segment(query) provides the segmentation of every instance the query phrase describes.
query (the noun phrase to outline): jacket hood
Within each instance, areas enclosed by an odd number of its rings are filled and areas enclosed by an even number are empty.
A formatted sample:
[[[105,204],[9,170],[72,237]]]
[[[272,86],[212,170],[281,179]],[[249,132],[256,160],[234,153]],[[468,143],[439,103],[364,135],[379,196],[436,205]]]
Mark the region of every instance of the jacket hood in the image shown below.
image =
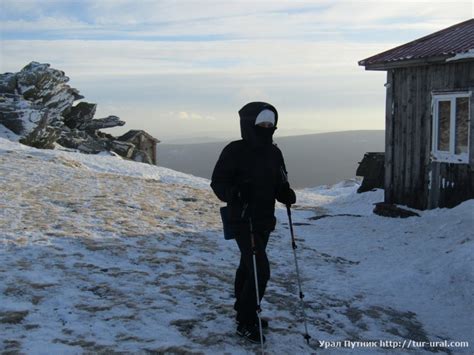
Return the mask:
[[[270,104],[263,102],[251,102],[242,107],[239,111],[240,121],[241,135],[243,139],[249,142],[253,145],[260,145],[259,139],[256,133],[255,126],[255,122],[257,117],[260,112],[266,109],[274,112],[275,116],[275,125],[273,130],[276,129],[278,121],[278,113],[274,106]]]

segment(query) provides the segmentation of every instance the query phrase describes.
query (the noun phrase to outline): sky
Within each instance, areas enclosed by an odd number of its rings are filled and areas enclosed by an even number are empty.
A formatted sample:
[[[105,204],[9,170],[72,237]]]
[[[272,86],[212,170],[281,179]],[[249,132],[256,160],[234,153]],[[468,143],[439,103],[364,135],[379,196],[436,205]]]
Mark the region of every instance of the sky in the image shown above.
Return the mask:
[[[80,90],[86,101],[99,104],[95,118],[116,115],[127,122],[125,126],[108,130],[114,134],[124,133],[129,129],[144,129],[165,143],[181,138],[190,141],[196,137],[239,138],[238,110],[250,101],[265,101],[274,105],[279,113],[279,125],[276,136],[335,131],[366,129],[384,129],[385,71],[365,71],[357,64],[360,60],[473,17],[474,1],[340,1],[334,0],[292,1],[225,1],[203,0],[198,1],[148,0],[0,0],[0,73],[18,71],[31,61],[50,63],[51,67],[65,71],[71,86]]]

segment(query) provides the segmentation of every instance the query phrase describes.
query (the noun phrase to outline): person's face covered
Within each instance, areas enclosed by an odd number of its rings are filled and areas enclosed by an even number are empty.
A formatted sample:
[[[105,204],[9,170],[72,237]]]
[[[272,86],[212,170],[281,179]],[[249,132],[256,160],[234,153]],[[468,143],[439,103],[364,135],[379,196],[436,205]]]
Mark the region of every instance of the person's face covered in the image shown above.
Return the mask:
[[[272,144],[272,136],[276,129],[271,122],[261,122],[256,125],[255,126],[255,130],[257,138],[259,142],[265,145]]]

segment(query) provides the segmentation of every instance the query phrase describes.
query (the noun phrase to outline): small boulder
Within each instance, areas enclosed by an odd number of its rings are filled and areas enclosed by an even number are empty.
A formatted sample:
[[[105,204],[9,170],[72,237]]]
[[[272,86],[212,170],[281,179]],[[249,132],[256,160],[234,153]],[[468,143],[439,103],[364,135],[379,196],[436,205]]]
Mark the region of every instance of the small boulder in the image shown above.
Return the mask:
[[[384,182],[385,170],[384,166],[385,154],[382,152],[370,152],[364,154],[363,160],[359,164],[359,166],[355,175],[364,177],[361,185],[356,192],[361,193],[371,191],[378,188],[384,188]]]
[[[93,132],[97,130],[105,128],[109,128],[118,126],[122,126],[126,123],[123,121],[121,121],[119,117],[111,115],[105,118],[96,119],[85,121],[78,126],[79,129],[84,130],[89,132]]]
[[[121,156],[127,158],[127,159],[131,159],[135,150],[135,145],[131,143],[119,141],[118,140],[114,140],[109,143],[109,149],[114,152],[115,152]]]
[[[149,155],[145,152],[141,150],[135,150],[131,158],[131,159],[135,161],[153,165],[153,162]]]
[[[56,141],[62,132],[59,128],[48,126],[48,115],[46,114],[40,121],[37,127],[30,133],[27,136],[20,139],[20,143],[41,149],[53,149]]]
[[[0,93],[4,93],[15,94],[17,83],[16,75],[13,73],[6,73],[2,75],[0,75]]]
[[[81,102],[74,106],[73,106],[69,112],[64,115],[64,122],[68,127],[72,129],[76,128],[80,126],[86,122],[92,120],[97,108],[97,104],[94,104],[85,102]]]
[[[0,97],[0,124],[2,124],[16,134],[25,136],[32,132],[39,123],[44,114],[44,110],[40,106],[33,103],[22,98],[21,95],[13,94],[2,94]]]
[[[76,149],[88,154],[95,154],[107,150],[107,141],[105,140],[95,138],[83,131],[73,129],[68,132],[62,131],[60,136],[57,141],[61,146],[72,149]]]

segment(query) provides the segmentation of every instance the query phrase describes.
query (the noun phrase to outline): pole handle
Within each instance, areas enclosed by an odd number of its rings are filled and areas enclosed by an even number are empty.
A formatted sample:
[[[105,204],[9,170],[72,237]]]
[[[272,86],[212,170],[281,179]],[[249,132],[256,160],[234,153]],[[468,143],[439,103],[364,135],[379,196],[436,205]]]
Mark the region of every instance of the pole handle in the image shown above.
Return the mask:
[[[287,207],[287,211],[289,222],[290,231],[292,243],[292,246],[294,250],[297,248],[295,239],[294,234],[292,219],[291,212],[291,205],[287,204],[286,207]]]

